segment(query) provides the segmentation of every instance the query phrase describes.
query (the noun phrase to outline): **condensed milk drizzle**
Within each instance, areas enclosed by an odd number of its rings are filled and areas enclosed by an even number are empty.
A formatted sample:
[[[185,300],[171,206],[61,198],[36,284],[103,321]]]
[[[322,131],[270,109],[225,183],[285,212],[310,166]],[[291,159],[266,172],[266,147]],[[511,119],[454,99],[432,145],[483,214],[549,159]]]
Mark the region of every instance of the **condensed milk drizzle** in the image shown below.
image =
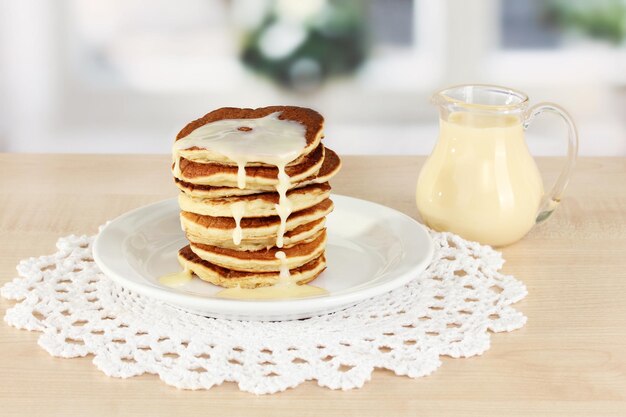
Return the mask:
[[[276,251],[275,257],[280,260],[279,279],[275,285],[294,285],[290,279],[290,272],[287,263],[286,256],[285,252],[281,251]]]
[[[180,156],[175,153],[174,154],[174,169],[173,167],[174,176],[177,178],[179,178],[181,174],[180,165]]]
[[[234,245],[238,245],[241,243],[242,237],[241,219],[245,214],[246,203],[243,201],[239,201],[231,204],[231,213],[235,222],[235,228],[232,236]]]
[[[257,162],[276,166],[278,170],[276,190],[280,196],[276,209],[281,221],[277,235],[276,246],[282,248],[286,225],[286,221],[292,210],[292,206],[287,196],[287,192],[291,186],[290,176],[285,172],[287,164],[297,158],[306,146],[305,127],[297,121],[279,119],[280,112],[275,112],[264,117],[253,119],[225,119],[206,124],[196,129],[186,136],[176,141],[173,146],[174,166],[174,174],[180,178],[180,151],[194,147],[209,149],[226,157],[238,165],[237,186],[245,189],[246,181],[245,167],[247,163]]]
[[[287,192],[291,185],[290,177],[285,172],[285,164],[278,166],[278,185],[275,187],[279,195],[279,203],[274,205],[280,220],[279,228],[277,234],[276,246],[282,249],[284,242],[284,236],[286,229],[286,222],[293,209],[293,205],[287,196]]]

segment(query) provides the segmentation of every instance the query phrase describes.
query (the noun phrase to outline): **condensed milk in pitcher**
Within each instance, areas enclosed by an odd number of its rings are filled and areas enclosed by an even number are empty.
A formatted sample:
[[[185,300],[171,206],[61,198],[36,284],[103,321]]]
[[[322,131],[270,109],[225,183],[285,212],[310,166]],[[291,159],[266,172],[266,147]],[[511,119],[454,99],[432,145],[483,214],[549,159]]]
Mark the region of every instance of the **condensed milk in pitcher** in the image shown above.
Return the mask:
[[[525,94],[508,88],[485,85],[464,85],[443,90],[433,95],[433,101],[440,109],[440,132],[437,144],[420,172],[416,194],[417,207],[425,223],[434,230],[454,232],[465,238],[494,246],[503,246],[518,241],[537,223],[547,218],[555,208],[568,181],[577,152],[578,140],[575,126],[566,112],[556,104],[544,103],[528,108],[528,99]],[[530,122],[542,112],[556,113],[564,120],[568,128],[568,161],[556,184],[547,195],[544,191],[542,178],[525,142],[524,133]]]

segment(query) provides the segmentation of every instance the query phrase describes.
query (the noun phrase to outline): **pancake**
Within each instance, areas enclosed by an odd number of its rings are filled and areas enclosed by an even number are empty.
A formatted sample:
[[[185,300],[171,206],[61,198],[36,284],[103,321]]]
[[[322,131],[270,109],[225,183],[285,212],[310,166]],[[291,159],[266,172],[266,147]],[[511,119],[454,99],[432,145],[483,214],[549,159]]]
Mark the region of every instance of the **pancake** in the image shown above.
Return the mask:
[[[238,167],[216,163],[199,163],[181,157],[179,165],[180,172],[178,176],[173,167],[172,171],[175,177],[183,181],[195,184],[208,185],[223,187],[237,187],[238,181]],[[290,178],[293,184],[303,181],[308,178],[316,176],[322,166],[324,158],[324,147],[320,143],[312,152],[305,157],[301,163],[286,167],[285,172]],[[278,168],[274,166],[245,166],[246,188],[264,191],[274,191],[278,182]]]
[[[180,215],[182,229],[189,235],[197,236],[210,241],[223,241],[232,240],[233,232],[235,228],[235,220],[231,217],[213,217],[182,211]],[[242,241],[247,243],[264,241],[270,238],[276,239],[276,235],[280,224],[280,218],[276,216],[257,218],[245,218],[241,219]],[[302,225],[321,219],[332,211],[334,205],[330,199],[326,199],[317,205],[291,214],[286,221],[286,231],[288,232]]]
[[[276,257],[276,253],[280,251],[284,252],[286,256],[285,263],[290,270],[298,267],[316,258],[324,252],[326,241],[326,232],[323,228],[313,239],[299,243],[289,248],[273,248],[254,251],[243,251],[195,243],[190,244],[191,250],[202,259],[207,261],[215,265],[234,270],[250,272],[257,272],[280,271],[281,260]]]
[[[201,198],[220,198],[232,196],[239,196],[256,194],[264,192],[262,190],[248,189],[250,188],[241,189],[234,187],[223,187],[207,185],[194,184],[175,178],[175,183],[179,189],[191,196]],[[324,183],[328,181],[337,174],[341,167],[341,162],[337,154],[329,148],[325,148],[324,159],[322,164],[317,174],[293,185],[296,188],[316,183]]]
[[[202,236],[197,236],[189,232],[185,235],[190,242],[216,246],[238,250],[253,251],[272,248],[276,243],[276,236],[270,236],[262,238],[245,239],[241,241],[239,245],[234,243],[232,237],[229,237],[225,240],[208,239]],[[325,216],[319,219],[299,226],[285,233],[283,237],[284,241],[283,247],[288,248],[298,243],[309,240],[318,234],[325,226]]]
[[[188,124],[177,134],[176,141],[188,136],[192,132],[200,127],[213,122],[230,119],[258,119],[279,112],[278,119],[295,121],[305,126],[305,138],[306,144],[301,154],[305,156],[314,151],[320,143],[323,133],[324,118],[317,112],[308,108],[292,106],[272,106],[254,109],[248,108],[236,108],[226,107],[215,110]],[[218,162],[223,164],[234,165],[234,162],[223,155],[209,149],[193,147],[188,149],[180,150],[179,154],[187,160],[204,163]],[[261,165],[252,160],[248,166]],[[291,163],[297,164],[300,158]],[[245,123],[241,124],[245,127]]]
[[[278,215],[276,206],[279,202],[279,194],[275,192],[269,192],[245,196],[229,197],[214,199],[206,199],[193,197],[181,191],[178,200],[181,210],[198,214],[219,217],[225,217],[234,216],[235,210],[240,210],[242,217],[265,217]],[[313,184],[288,191],[287,196],[292,205],[293,213],[316,205],[329,197],[331,188],[327,182],[322,184]]]
[[[178,256],[179,262],[183,268],[190,270],[201,279],[216,285],[229,288],[229,287],[254,288],[272,285],[278,281],[279,277],[279,272],[247,272],[235,271],[225,268],[220,267],[209,262],[203,260],[194,253],[189,246],[186,246],[179,251]],[[312,281],[326,268],[326,261],[323,253],[320,256],[297,268],[290,270],[290,280],[302,285]]]
[[[223,287],[253,288],[288,283],[306,284],[316,278],[326,267],[325,251],[327,240],[326,217],[333,209],[333,202],[329,199],[331,188],[328,181],[340,170],[341,162],[336,153],[322,145],[324,118],[312,109],[290,106],[274,106],[255,109],[241,108],[222,108],[211,112],[185,126],[178,134],[172,148],[174,157],[172,167],[175,183],[180,190],[179,199],[181,226],[190,244],[179,250],[178,259],[182,266],[204,280]]]
[[[326,147],[325,146],[324,160],[322,165],[319,170],[317,174],[302,181],[303,182],[296,183],[296,188],[316,183],[321,183],[328,182],[332,178],[338,173],[342,166],[341,160],[337,154],[332,150]]]

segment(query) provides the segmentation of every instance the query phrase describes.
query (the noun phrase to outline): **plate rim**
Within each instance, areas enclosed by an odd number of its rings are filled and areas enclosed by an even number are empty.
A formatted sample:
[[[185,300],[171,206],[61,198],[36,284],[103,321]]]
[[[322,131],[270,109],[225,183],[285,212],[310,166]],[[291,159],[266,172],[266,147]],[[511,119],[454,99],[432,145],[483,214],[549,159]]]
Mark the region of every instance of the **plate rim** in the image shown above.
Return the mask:
[[[330,197],[334,199],[335,205],[340,204],[341,200],[376,206],[385,210],[391,210],[394,214],[412,222],[422,230],[426,238],[427,252],[423,260],[398,276],[377,285],[344,294],[332,296],[322,296],[294,299],[254,300],[240,300],[226,299],[176,292],[148,283],[138,282],[125,278],[106,264],[101,258],[99,248],[106,231],[120,221],[132,216],[141,211],[151,208],[169,205],[176,202],[176,198],[167,199],[144,205],[121,214],[102,227],[95,239],[92,246],[92,255],[95,262],[103,274],[122,286],[138,293],[187,311],[193,310],[202,311],[205,315],[210,310],[214,311],[214,316],[235,315],[243,316],[250,315],[279,315],[288,316],[310,314],[308,317],[319,315],[318,311],[333,309],[338,310],[389,292],[404,285],[413,279],[418,274],[426,269],[431,262],[434,254],[434,244],[429,232],[425,226],[406,214],[387,206],[367,200],[333,193]],[[277,312],[277,303],[281,305]]]

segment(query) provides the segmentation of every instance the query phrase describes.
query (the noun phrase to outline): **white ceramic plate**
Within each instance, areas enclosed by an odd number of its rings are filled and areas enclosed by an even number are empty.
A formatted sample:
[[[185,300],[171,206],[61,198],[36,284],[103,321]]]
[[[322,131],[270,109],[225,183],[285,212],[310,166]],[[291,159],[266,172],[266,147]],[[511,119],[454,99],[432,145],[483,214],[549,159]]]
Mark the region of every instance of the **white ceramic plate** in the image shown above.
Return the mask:
[[[328,217],[327,269],[311,284],[328,290],[328,294],[307,298],[280,300],[232,300],[215,297],[221,288],[195,278],[183,287],[171,288],[158,283],[160,276],[181,270],[176,258],[178,249],[187,244],[179,222],[179,208],[175,199],[159,202],[128,212],[109,223],[97,237],[93,249],[95,262],[107,276],[129,289],[193,313],[214,317],[247,320],[287,320],[305,318],[337,311],[405,284],[426,268],[432,258],[433,245],[427,230],[412,218],[390,208],[363,200],[333,194],[335,209]]]

